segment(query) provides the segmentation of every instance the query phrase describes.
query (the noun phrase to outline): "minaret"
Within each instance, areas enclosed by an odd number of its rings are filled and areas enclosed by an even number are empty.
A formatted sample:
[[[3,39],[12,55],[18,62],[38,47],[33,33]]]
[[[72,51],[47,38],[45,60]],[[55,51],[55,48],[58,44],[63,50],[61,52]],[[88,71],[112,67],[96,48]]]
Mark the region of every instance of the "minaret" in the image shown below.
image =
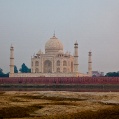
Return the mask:
[[[88,65],[88,74],[91,78],[92,76],[92,57],[91,59],[92,55],[92,52],[90,50],[89,54]]]
[[[74,45],[74,72],[78,72],[78,64],[79,66],[78,59],[78,44],[76,40],[76,43]]]
[[[12,77],[14,73],[14,48],[11,44],[10,51],[10,77]]]

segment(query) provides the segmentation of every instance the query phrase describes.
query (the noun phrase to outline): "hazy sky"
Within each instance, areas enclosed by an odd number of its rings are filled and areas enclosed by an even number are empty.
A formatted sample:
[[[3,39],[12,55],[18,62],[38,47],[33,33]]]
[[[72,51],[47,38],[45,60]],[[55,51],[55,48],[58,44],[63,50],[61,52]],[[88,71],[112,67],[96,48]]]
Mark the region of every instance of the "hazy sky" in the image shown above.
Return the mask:
[[[58,37],[64,45],[64,51],[70,51],[73,55],[74,49],[74,43],[77,39],[79,46],[79,68],[80,72],[86,73],[88,68],[88,51],[92,51],[93,70],[104,71],[105,73],[111,71],[119,71],[119,0],[0,0],[0,68],[2,68],[4,72],[9,72],[9,60],[10,54],[9,50],[12,43],[15,49],[15,64],[19,69],[22,63],[25,63],[30,68],[31,56],[35,53],[37,53],[40,49],[44,51],[44,47],[47,40],[52,37],[55,29],[56,37]]]

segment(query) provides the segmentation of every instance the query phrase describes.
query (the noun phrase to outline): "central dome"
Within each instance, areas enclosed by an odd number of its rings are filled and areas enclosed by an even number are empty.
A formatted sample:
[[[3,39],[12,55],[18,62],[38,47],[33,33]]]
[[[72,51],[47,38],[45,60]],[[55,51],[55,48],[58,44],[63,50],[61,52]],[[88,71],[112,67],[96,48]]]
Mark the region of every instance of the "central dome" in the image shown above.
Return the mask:
[[[47,41],[45,45],[45,52],[48,53],[55,53],[56,51],[56,54],[59,50],[63,50],[63,45],[58,38],[55,37],[55,35]]]

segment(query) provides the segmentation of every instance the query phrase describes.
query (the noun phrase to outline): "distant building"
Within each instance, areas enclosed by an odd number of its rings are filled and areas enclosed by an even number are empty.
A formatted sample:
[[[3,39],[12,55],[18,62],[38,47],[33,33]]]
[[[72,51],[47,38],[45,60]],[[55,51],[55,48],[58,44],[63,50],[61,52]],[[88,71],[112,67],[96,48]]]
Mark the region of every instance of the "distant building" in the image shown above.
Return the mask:
[[[99,77],[104,76],[104,72],[94,71],[92,71],[92,76],[95,77]]]
[[[72,55],[69,53],[68,52],[64,53],[63,45],[58,38],[57,39],[54,33],[53,37],[48,40],[45,45],[45,52],[44,54],[41,50],[31,58],[31,73],[14,73],[14,48],[15,47],[11,46],[10,51],[10,77],[83,77],[87,76],[91,77],[92,75],[92,65],[91,56],[91,52],[89,52],[88,69],[88,74],[84,74],[79,72],[78,67],[79,67],[78,50],[78,44],[76,41],[74,44],[74,55]]]

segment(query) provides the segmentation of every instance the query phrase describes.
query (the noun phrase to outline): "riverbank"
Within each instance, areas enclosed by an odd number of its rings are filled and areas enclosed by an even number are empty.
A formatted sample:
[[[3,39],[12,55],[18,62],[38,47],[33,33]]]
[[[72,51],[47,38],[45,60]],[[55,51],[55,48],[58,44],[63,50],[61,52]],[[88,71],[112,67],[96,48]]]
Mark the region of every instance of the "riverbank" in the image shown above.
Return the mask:
[[[65,118],[67,119],[71,118],[80,119],[91,119],[89,118],[95,119],[98,115],[98,119],[102,119],[102,117],[108,119],[112,119],[111,115],[112,116],[116,118],[114,119],[119,119],[119,93],[113,92],[79,92],[59,91],[7,91],[3,92],[4,91],[0,92],[0,118],[10,118],[17,118],[28,119],[26,118],[33,119],[40,119],[38,118],[45,119],[53,119],[53,118],[57,119],[61,119]]]
[[[66,91],[81,92],[88,92],[86,91],[91,92],[119,92],[119,84],[79,84],[81,85],[77,84],[48,84],[50,85],[42,84],[0,84],[0,91]]]

